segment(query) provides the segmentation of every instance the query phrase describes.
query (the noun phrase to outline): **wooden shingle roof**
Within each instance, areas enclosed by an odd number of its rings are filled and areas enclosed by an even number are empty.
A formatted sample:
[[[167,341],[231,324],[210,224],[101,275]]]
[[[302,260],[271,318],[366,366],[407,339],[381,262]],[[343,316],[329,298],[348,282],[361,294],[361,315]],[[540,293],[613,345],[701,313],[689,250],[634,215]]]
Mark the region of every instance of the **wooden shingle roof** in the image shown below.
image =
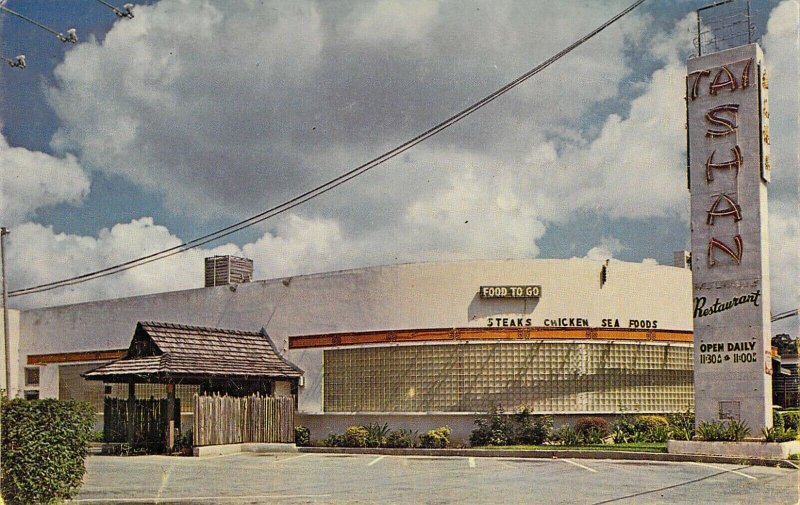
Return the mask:
[[[84,373],[84,378],[112,382],[126,380],[131,376],[144,377],[192,377],[256,379],[299,378],[304,372],[279,354],[264,330],[257,332],[213,328],[158,322],[139,322],[126,355],[120,359]]]

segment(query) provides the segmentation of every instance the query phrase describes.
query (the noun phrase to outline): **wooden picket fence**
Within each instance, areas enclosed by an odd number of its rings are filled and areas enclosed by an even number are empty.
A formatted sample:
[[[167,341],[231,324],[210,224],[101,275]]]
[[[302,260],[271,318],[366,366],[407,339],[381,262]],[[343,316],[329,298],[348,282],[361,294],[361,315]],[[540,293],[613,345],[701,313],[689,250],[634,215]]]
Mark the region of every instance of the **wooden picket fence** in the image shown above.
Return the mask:
[[[168,399],[136,399],[134,413],[134,437],[132,441],[128,441],[128,400],[119,398],[104,398],[104,411],[103,440],[107,443],[130,443],[132,448],[145,448],[149,450],[159,451],[163,448],[166,440]],[[180,400],[175,398],[175,412],[180,412]],[[177,429],[180,430],[180,416],[178,415],[175,420]]]
[[[290,443],[294,442],[294,401],[292,397],[267,397],[256,395],[245,397],[235,397],[215,395],[207,396],[194,395],[194,406],[193,445],[198,446],[230,444],[252,442],[273,442]]]

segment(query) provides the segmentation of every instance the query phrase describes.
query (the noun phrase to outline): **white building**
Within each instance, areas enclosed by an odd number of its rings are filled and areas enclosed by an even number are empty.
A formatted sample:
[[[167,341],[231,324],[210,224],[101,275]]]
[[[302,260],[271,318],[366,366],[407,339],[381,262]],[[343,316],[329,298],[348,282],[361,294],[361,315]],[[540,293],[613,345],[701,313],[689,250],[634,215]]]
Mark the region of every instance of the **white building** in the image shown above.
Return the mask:
[[[691,273],[689,269],[614,261],[522,259],[425,263],[384,266],[250,282],[53,307],[11,311],[12,361],[12,390],[22,397],[89,399],[101,409],[103,395],[125,395],[115,386],[82,380],[80,373],[123,355],[139,320],[254,331],[264,328],[283,355],[305,371],[298,395],[298,421],[312,428],[312,438],[323,438],[329,431],[372,421],[421,430],[449,423],[457,439],[468,434],[476,415],[498,405],[510,410],[526,404],[532,411],[565,416],[627,412],[681,412],[692,406],[692,316]],[[137,397],[162,394],[156,385],[138,385]],[[191,395],[194,386],[185,386],[177,395]]]

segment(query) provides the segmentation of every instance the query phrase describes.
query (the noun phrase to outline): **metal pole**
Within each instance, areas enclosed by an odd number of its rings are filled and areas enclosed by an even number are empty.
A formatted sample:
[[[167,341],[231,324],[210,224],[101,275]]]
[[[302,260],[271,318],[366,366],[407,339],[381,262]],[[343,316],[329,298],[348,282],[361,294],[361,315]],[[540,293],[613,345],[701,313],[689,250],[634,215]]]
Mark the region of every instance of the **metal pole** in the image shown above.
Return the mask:
[[[11,388],[11,374],[10,365],[11,361],[8,308],[7,291],[7,285],[5,265],[5,256],[4,237],[10,233],[6,227],[0,227],[0,268],[2,272],[2,291],[3,313],[4,343],[4,360],[5,364],[6,392],[7,398],[12,399]]]

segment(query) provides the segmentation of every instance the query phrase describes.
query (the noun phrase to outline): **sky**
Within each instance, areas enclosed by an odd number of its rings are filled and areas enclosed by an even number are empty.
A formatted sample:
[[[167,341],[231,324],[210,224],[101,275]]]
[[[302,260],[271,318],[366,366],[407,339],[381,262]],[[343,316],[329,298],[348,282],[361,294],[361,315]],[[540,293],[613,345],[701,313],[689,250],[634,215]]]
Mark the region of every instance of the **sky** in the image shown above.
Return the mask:
[[[503,1],[269,1],[155,0],[135,2],[134,19],[119,19],[97,0],[7,0],[7,6],[60,31],[75,27],[81,42],[65,45],[48,33],[9,15],[0,15],[2,56],[27,55],[28,69],[1,66],[0,76],[0,225],[10,228],[6,254],[9,290],[77,275],[180,244],[287,200],[400,144],[483,97],[542,62],[626,7],[633,0]],[[203,286],[203,256],[231,254],[254,258],[256,279],[404,262],[491,258],[588,258],[671,264],[673,251],[689,248],[689,194],[686,187],[684,86],[686,58],[694,54],[695,10],[709,1],[651,0],[552,66],[453,127],[334,191],[245,231],[187,253],[95,281],[10,300],[11,307],[45,306]],[[773,162],[769,221],[773,314],[800,306],[798,188],[800,184],[799,7],[798,0],[752,0],[752,11],[770,74],[770,130]]]

